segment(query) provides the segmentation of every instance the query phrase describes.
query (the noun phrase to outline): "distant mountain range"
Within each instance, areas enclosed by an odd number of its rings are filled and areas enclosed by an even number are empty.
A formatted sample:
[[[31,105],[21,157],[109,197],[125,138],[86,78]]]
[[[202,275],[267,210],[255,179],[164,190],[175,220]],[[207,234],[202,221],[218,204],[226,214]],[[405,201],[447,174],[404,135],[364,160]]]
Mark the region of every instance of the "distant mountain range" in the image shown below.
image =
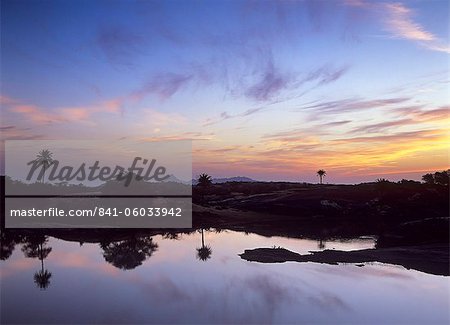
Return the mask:
[[[189,183],[189,181],[183,181],[178,178],[172,174],[170,174],[168,179],[167,179],[163,182],[171,182],[180,183],[188,185]]]
[[[255,182],[257,181],[248,177],[238,176],[234,177],[222,178],[212,178],[212,182],[213,184],[217,184],[229,182]],[[163,182],[173,182],[178,183],[189,184],[189,182],[183,181],[178,178],[172,174],[170,174],[168,179]],[[198,181],[197,179],[192,179],[191,182],[192,185],[197,185]]]
[[[212,183],[216,184],[230,182],[255,182],[255,180],[247,177],[237,176],[238,177],[219,178],[212,178]],[[192,183],[193,185],[197,185],[198,182],[197,179],[192,179]]]

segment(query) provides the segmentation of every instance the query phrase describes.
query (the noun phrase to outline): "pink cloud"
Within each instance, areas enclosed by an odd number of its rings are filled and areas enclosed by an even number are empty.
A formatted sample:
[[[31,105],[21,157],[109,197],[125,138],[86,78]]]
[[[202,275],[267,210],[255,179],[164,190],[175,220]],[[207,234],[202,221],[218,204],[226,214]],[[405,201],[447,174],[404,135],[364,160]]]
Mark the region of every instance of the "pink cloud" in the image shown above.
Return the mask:
[[[379,20],[384,26],[384,28],[392,37],[402,39],[413,41],[428,49],[441,52],[450,53],[450,46],[444,42],[442,40],[413,19],[416,12],[400,2],[371,2],[364,0],[346,0],[345,5],[356,8],[360,10],[368,10],[374,13],[377,20]]]
[[[412,10],[400,3],[386,3],[384,5],[387,11],[387,15],[386,22],[387,27],[390,32],[397,37],[411,40],[424,41],[432,41],[437,38],[431,33],[427,31],[420,25],[412,20]]]
[[[102,113],[117,113],[119,112],[123,102],[120,98],[102,102],[101,103],[89,106],[69,107],[62,107],[54,109],[48,109],[35,105],[23,103],[20,101],[2,95],[1,99],[3,104],[9,107],[9,111],[19,114],[37,124],[45,124],[67,122],[90,122],[93,114]]]
[[[62,121],[61,117],[56,114],[46,112],[41,108],[37,106],[33,105],[24,105],[20,104],[16,105],[10,109],[13,112],[21,114],[25,116],[31,120],[36,123],[42,124],[43,123],[60,122]]]
[[[9,105],[17,103],[18,102],[14,99],[7,96],[1,95],[0,96],[0,104],[3,105]]]
[[[85,108],[67,108],[61,110],[62,115],[68,120],[87,120],[90,116],[91,113],[89,109]]]
[[[114,99],[106,101],[103,104],[104,110],[108,112],[115,113],[120,112],[121,106],[122,108],[123,100],[120,98],[116,99]]]

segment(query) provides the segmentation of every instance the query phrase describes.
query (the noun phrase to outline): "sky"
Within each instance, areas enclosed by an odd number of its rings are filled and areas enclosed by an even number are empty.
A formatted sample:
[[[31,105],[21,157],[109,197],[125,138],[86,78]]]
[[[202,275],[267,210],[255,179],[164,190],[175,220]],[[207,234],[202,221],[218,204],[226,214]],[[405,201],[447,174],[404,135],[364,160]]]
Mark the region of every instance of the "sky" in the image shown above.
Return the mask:
[[[1,0],[1,140],[85,139],[147,141],[192,140],[193,176],[205,172],[215,177],[247,176],[257,180],[318,182],[317,169],[326,169],[325,183],[356,183],[385,178],[391,180],[418,179],[425,173],[449,169],[449,83],[450,79],[449,1],[369,1],[365,0],[321,1],[70,1],[19,1]]]

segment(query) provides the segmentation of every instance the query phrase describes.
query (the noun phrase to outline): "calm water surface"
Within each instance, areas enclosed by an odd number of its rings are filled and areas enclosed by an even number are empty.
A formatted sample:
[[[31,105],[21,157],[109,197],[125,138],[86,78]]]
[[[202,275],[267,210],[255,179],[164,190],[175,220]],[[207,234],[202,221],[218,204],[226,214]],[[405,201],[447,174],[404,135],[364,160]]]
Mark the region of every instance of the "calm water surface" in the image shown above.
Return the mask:
[[[112,245],[102,248],[97,244],[71,242],[50,238],[44,246],[53,248],[41,264],[40,258],[25,258],[21,244],[17,245],[12,255],[5,261],[1,261],[1,311],[2,323],[222,323],[288,323],[311,322],[344,323],[449,323],[449,277],[430,275],[398,266],[379,264],[367,264],[362,267],[351,265],[332,265],[305,263],[264,264],[242,260],[238,255],[246,249],[279,246],[301,253],[321,248],[349,250],[373,247],[374,243],[371,238],[342,242],[338,241],[322,243],[312,240],[275,237],[268,238],[256,235],[227,231],[219,233],[204,231],[204,249],[198,251],[202,246],[202,234],[198,232],[180,236],[177,240],[156,236],[145,241],[146,250],[130,262],[123,246]],[[45,290],[36,285],[34,277],[42,269],[51,273]],[[134,243],[134,248],[142,249],[141,244]]]

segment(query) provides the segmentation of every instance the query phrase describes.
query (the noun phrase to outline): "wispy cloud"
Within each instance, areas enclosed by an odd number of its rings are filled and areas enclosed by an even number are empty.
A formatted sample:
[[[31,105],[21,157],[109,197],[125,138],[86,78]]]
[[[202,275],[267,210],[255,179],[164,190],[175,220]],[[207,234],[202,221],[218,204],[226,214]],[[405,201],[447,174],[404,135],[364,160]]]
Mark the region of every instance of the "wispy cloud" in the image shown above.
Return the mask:
[[[387,15],[385,19],[387,29],[396,37],[417,41],[433,41],[437,38],[430,32],[426,31],[424,27],[417,23],[412,19],[413,11],[407,7],[400,3],[385,3],[383,5],[386,10]]]
[[[301,80],[301,84],[302,83],[313,81],[317,81],[317,85],[325,85],[335,81],[342,77],[348,70],[350,66],[344,66],[336,68],[331,66],[327,64],[321,67],[310,72],[305,78]]]
[[[428,49],[441,52],[450,53],[450,45],[444,41],[421,25],[421,24],[414,20],[415,11],[404,4],[400,2],[373,2],[362,0],[346,0],[346,5],[363,10],[369,10],[374,12],[379,21],[383,24],[383,28],[390,34],[390,37],[408,40],[415,42]]]
[[[138,125],[141,125],[144,129],[148,129],[150,126],[154,127],[158,127],[158,128],[170,125],[181,126],[179,125],[187,124],[187,119],[181,114],[177,112],[162,112],[152,108],[148,108],[142,110],[139,115],[139,120]]]
[[[352,170],[352,174],[365,173],[369,170],[380,173],[380,170],[386,170],[393,167],[399,172],[398,163],[415,155],[425,157],[427,152],[433,152],[446,151],[448,146],[448,132],[444,129],[429,129],[406,132],[395,132],[383,135],[347,137],[338,139],[315,138],[303,133],[296,138],[294,134],[279,134],[277,138],[265,139],[266,150],[263,148],[253,155],[251,161],[260,162],[259,166],[264,169],[276,166],[288,166],[298,171],[300,165],[303,170],[313,169],[320,162],[323,167],[334,171],[338,174],[345,173],[345,170]]]
[[[450,106],[443,106],[438,108],[430,109],[426,109],[424,105],[418,105],[416,106],[411,106],[395,108],[392,109],[392,112],[398,114],[402,116],[407,116],[412,119],[419,123],[420,122],[441,122],[439,121],[446,122],[450,117]]]
[[[404,132],[400,132],[392,134],[373,136],[369,136],[355,137],[336,139],[332,140],[332,142],[341,144],[348,143],[360,143],[364,144],[373,143],[388,143],[393,141],[397,142],[409,142],[412,140],[423,139],[432,140],[436,139],[441,139],[446,136],[445,130],[437,129],[431,130],[424,130]]]
[[[306,140],[308,136],[307,131],[306,133],[304,129],[296,129],[292,130],[284,131],[274,133],[266,134],[261,137],[264,139],[268,139],[280,141],[288,142],[291,140],[297,140],[301,139],[304,141]]]
[[[51,113],[47,112],[43,109],[35,105],[25,105],[19,104],[21,105],[16,105],[11,108],[10,111],[16,113],[20,114],[33,122],[39,124],[45,124],[56,123],[64,121],[64,118],[60,114],[56,113]]]
[[[89,106],[71,107],[61,107],[53,109],[44,108],[37,105],[24,103],[22,101],[13,99],[15,100],[8,100],[6,106],[10,112],[22,115],[22,116],[36,124],[51,124],[67,122],[84,122],[93,123],[91,118],[93,114],[104,113],[118,113],[120,110],[122,102],[119,100],[111,100],[97,103]]]
[[[332,122],[324,123],[318,126],[319,127],[331,127],[344,125],[348,124],[352,122],[351,120],[343,120],[341,121],[336,121]]]
[[[262,107],[258,107],[250,109],[249,109],[241,113],[235,114],[231,114],[225,111],[221,113],[220,114],[218,118],[208,118],[203,124],[203,126],[210,126],[229,119],[244,117],[248,117],[249,116],[257,113],[263,111],[263,110],[268,108],[268,106],[260,106]]]
[[[259,80],[256,84],[250,86],[245,92],[246,97],[261,102],[278,102],[286,100],[290,98],[288,95],[286,99],[278,98],[276,101],[272,100],[280,95],[283,90],[289,90],[296,93],[304,94],[319,87],[329,84],[338,80],[347,73],[349,69],[348,65],[337,67],[329,64],[325,64],[306,73],[297,72],[297,77],[290,73],[286,73],[276,68],[272,60],[269,60],[266,67]],[[301,89],[307,85],[308,89]],[[299,97],[297,95],[293,97]]]
[[[15,127],[16,126],[8,125],[10,126],[6,126],[0,127],[0,131],[4,131],[14,129]]]
[[[316,112],[338,113],[375,108],[379,108],[386,107],[396,104],[403,103],[410,100],[410,98],[402,97],[397,98],[379,99],[370,99],[370,100],[355,98],[349,98],[340,100],[323,102],[311,105],[302,106],[298,109],[302,110],[312,110]]]
[[[203,125],[208,126],[230,119],[235,118],[246,117],[266,110],[275,105],[293,98],[297,98],[306,93],[314,89],[336,81],[344,75],[350,67],[346,66],[339,67],[337,68],[326,64],[303,75],[304,76],[295,77],[289,74],[284,74],[277,70],[270,60],[266,71],[263,73],[262,78],[258,83],[249,87],[244,93],[250,98],[265,105],[249,109],[241,113],[234,114],[224,111],[216,118],[208,118]],[[273,99],[284,90],[291,90],[301,94],[290,97]],[[301,91],[301,86],[312,84],[308,89]],[[314,106],[307,106],[308,109]]]
[[[201,141],[205,141],[212,140],[215,136],[215,134],[211,132],[210,133],[196,132],[185,132],[177,134],[161,135],[156,135],[152,137],[144,137],[139,139],[142,141],[154,142],[163,141],[167,141],[186,140]]]
[[[271,141],[288,142],[292,140],[295,141],[300,140],[310,142],[317,142],[318,137],[323,136],[330,134],[335,133],[340,130],[347,125],[353,122],[350,120],[344,120],[340,121],[336,121],[324,123],[309,123],[302,127],[289,130],[270,133],[264,134],[260,137],[264,141],[268,140]]]
[[[354,133],[377,133],[391,128],[414,124],[416,123],[414,120],[407,118],[406,119],[377,123],[362,126],[355,128],[350,132]]]
[[[10,125],[6,126],[0,127],[0,141],[7,140],[30,140],[43,139],[46,137],[42,134],[38,134],[34,132],[31,128],[25,128],[19,127],[15,125]],[[1,150],[1,143],[0,145],[0,152]],[[1,166],[2,165],[0,161],[0,168]]]
[[[267,64],[264,70],[256,84],[252,85],[245,93],[246,97],[253,99],[257,101],[266,101],[272,99],[276,95],[283,89],[289,86],[292,80],[291,76],[276,69],[272,60]]]
[[[418,117],[427,121],[438,121],[442,120],[444,121],[450,117],[450,106],[446,106],[448,107],[443,107],[435,109],[429,110],[425,110],[419,113],[418,112]]]
[[[174,95],[178,91],[187,84],[194,79],[194,76],[190,74],[172,73],[161,73],[153,76],[146,81],[141,88],[133,92],[130,97],[134,99],[139,100],[143,98],[148,95],[152,94],[157,96],[161,99],[167,99]]]

